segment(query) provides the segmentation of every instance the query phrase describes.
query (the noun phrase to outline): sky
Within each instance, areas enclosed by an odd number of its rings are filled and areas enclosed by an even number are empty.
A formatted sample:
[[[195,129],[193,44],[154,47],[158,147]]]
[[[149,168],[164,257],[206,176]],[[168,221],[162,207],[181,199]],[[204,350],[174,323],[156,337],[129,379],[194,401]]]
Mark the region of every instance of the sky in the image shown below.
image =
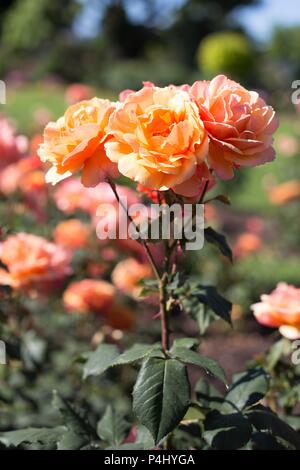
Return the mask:
[[[252,37],[261,42],[268,40],[272,33],[273,29],[277,26],[287,26],[300,25],[300,0],[261,0],[261,4],[257,6],[238,8],[234,15],[242,24]],[[78,35],[82,37],[93,37],[96,33],[100,18],[101,12],[94,6],[99,4],[99,0],[78,0],[86,5],[82,15],[75,25],[75,29]],[[133,17],[142,18],[142,12],[141,5],[138,0],[132,1],[133,7],[128,11]],[[180,6],[185,0],[164,0],[164,11],[175,6]],[[105,1],[101,0],[100,4],[105,4]]]
[[[273,29],[277,26],[287,26],[300,25],[300,0],[263,0],[260,5],[253,7],[248,7],[240,8],[236,14],[236,16],[250,34],[256,39],[260,41],[266,40],[271,36]]]

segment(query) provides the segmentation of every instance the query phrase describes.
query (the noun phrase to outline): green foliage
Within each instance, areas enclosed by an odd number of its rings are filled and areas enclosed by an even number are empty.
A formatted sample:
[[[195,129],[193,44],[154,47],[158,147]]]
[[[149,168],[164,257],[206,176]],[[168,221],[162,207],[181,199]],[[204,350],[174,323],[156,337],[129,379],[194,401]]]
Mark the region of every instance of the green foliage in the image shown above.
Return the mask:
[[[199,328],[200,334],[204,333],[211,322],[218,318],[221,318],[231,325],[231,314],[232,304],[220,294],[218,292],[214,286],[205,286],[191,279],[187,280],[183,279],[177,274],[170,278],[167,287],[174,302],[180,305],[181,310],[192,317],[197,323]]]
[[[108,406],[103,416],[97,425],[97,433],[100,438],[105,441],[110,445],[120,446],[124,440],[130,429],[130,425],[126,419],[125,421],[123,414],[117,411],[110,406]]]
[[[216,361],[212,360],[212,359],[201,355],[196,352],[183,347],[179,347],[175,345],[170,352],[171,356],[187,364],[190,364],[198,366],[206,370],[206,371],[222,381],[226,383],[225,375],[223,370]]]
[[[10,431],[6,432],[0,434],[0,442],[6,447],[17,447],[23,444],[28,444],[33,445],[35,444],[43,446],[43,448],[54,449],[56,446],[57,442],[65,432],[65,427],[63,426],[53,428],[28,428],[14,431]]]
[[[270,52],[272,56],[282,64],[288,64],[292,69],[293,73],[296,77],[300,70],[300,54],[298,45],[300,40],[300,29],[298,25],[294,27],[286,28],[277,28],[274,33],[272,39],[270,43]]]
[[[176,427],[185,415],[189,404],[190,394],[190,388],[187,376],[186,367],[180,362],[174,359],[152,357],[145,360],[143,363],[136,382],[133,393],[133,409],[135,414],[139,419],[150,431],[156,443],[157,443]]]
[[[62,398],[56,393],[54,393],[53,402],[53,406],[61,413],[66,430],[60,437],[57,444],[57,450],[79,450],[91,443],[95,436],[94,431],[84,417],[76,410],[72,404]]]
[[[200,404],[209,411],[204,422],[204,438],[210,447],[214,449],[263,449],[272,448],[299,449],[300,437],[293,429],[269,409],[259,403],[266,395],[268,388],[268,377],[262,368],[256,368],[236,375],[230,388],[224,398],[211,386],[200,383],[196,385],[197,398]]]
[[[232,260],[232,252],[224,235],[217,232],[211,227],[208,227],[204,229],[204,234],[205,240],[209,243],[216,245],[217,247],[223,255],[227,257],[231,262]]]
[[[100,375],[110,368],[116,366],[134,363],[141,360],[148,355],[159,346],[155,345],[145,345],[137,343],[130,349],[121,354],[119,354],[117,347],[113,345],[104,344],[100,344],[95,352],[94,352],[89,356],[88,360],[84,366],[83,373],[83,377],[84,379],[91,375],[94,376]]]
[[[197,54],[197,59],[200,70],[210,77],[220,73],[228,74],[230,77],[238,79],[246,77],[253,72],[254,60],[254,52],[250,41],[242,34],[235,32],[219,32],[207,36],[200,44]]]
[[[34,0],[18,0],[13,7],[8,10],[3,27],[2,46],[7,49],[12,53],[21,51],[29,53],[38,49],[44,46],[46,42],[52,40],[54,35],[61,29],[70,26],[74,18],[74,15],[78,10],[79,5],[72,0],[68,0],[64,2],[64,8],[61,8],[61,2],[56,0],[50,2],[47,0],[39,0],[38,2]],[[34,34],[29,26],[35,24]]]

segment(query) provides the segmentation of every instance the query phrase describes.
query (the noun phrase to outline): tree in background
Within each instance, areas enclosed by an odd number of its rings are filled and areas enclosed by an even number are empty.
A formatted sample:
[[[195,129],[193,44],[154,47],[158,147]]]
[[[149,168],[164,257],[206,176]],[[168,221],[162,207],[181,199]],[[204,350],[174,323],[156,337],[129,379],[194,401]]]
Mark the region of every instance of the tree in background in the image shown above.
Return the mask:
[[[56,41],[71,29],[74,19],[80,8],[79,3],[73,0],[64,0],[63,5],[60,0],[19,0],[10,2],[8,1],[1,3],[1,13],[2,23],[1,34],[1,63],[2,69],[8,62],[8,67],[23,65],[26,60],[34,53],[42,54],[51,50]]]
[[[178,10],[172,25],[167,33],[170,43],[177,55],[186,63],[190,65],[195,65],[196,61],[196,54],[198,46],[202,39],[211,33],[222,30],[240,29],[240,26],[232,19],[231,14],[235,8],[246,5],[257,4],[260,0],[187,0],[182,7]]]
[[[201,41],[197,54],[198,65],[201,71],[210,78],[215,75],[220,73],[224,73],[237,80],[245,80],[248,76],[253,74],[255,59],[254,49],[250,41],[243,35],[237,32],[222,32],[218,33],[213,33],[209,35]]]
[[[65,0],[62,5],[61,0],[3,0],[0,9],[3,27],[0,31],[1,74],[17,68],[23,71],[28,69],[30,77],[41,78],[49,74],[55,74],[68,81],[91,81],[96,85],[107,86],[107,74],[115,77],[113,88],[118,89],[124,86],[134,86],[142,80],[150,76],[160,84],[169,83],[170,78],[169,69],[175,82],[191,81],[197,69],[197,50],[200,42],[209,34],[222,30],[238,30],[239,26],[233,18],[232,13],[236,7],[258,3],[258,0],[183,0],[181,5],[174,1],[156,0],[94,0],[92,13],[85,28],[89,29],[89,22],[96,22],[95,37],[78,37],[74,25],[81,11],[86,11],[92,3],[86,0]]]

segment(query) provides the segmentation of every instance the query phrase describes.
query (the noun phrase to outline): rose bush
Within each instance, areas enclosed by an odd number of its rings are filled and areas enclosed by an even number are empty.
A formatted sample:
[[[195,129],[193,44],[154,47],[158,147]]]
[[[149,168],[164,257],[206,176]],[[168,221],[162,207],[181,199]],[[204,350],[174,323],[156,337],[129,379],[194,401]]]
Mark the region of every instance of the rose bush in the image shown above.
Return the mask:
[[[264,360],[259,357],[254,366],[230,379],[216,360],[203,354],[206,345],[200,339],[212,322],[223,319],[228,325],[242,316],[242,307],[227,300],[212,283],[220,266],[223,290],[234,297],[240,293],[231,286],[230,264],[233,254],[225,236],[217,231],[226,225],[221,218],[226,216],[226,208],[218,210],[217,204],[229,204],[229,198],[223,194],[211,195],[210,190],[222,179],[229,179],[240,166],[251,166],[269,161],[274,157],[271,138],[278,124],[273,110],[256,94],[221,75],[209,82],[197,82],[193,85],[158,87],[147,81],[139,91],[125,90],[116,104],[97,98],[73,104],[57,122],[48,124],[38,154],[45,164],[37,169],[43,173],[46,165],[51,165],[47,178],[59,187],[49,190],[46,211],[52,224],[53,243],[34,235],[24,234],[12,235],[2,234],[0,283],[11,287],[0,292],[14,299],[6,318],[14,346],[20,342],[20,329],[25,332],[24,341],[15,353],[18,367],[25,367],[24,376],[10,379],[19,391],[28,378],[30,391],[22,392],[30,406],[37,399],[30,387],[32,378],[41,381],[39,373],[45,369],[57,376],[53,405],[61,414],[61,426],[40,428],[49,418],[49,408],[40,416],[41,404],[35,408],[36,426],[23,430],[24,422],[10,422],[5,431],[12,427],[18,431],[0,433],[0,445],[77,449],[221,449],[300,448],[300,439],[296,431],[277,415],[268,374],[260,367]],[[180,239],[172,232],[168,238],[143,236],[142,226],[145,219],[152,222],[150,202],[179,206],[179,215],[189,215],[193,226],[199,224],[193,213],[199,203],[204,206],[206,219],[214,227],[204,226],[204,241],[222,254],[221,259],[216,264],[204,253],[199,261],[194,254],[186,261],[185,252],[189,241],[185,233]],[[268,221],[248,214],[243,223],[233,214],[226,222],[231,227],[236,243],[234,251],[242,261],[265,249],[264,236],[269,229]],[[289,290],[283,298],[261,299],[268,307],[254,306],[262,320],[279,328],[298,329],[299,293]],[[108,223],[118,209],[117,225],[121,225],[121,209],[127,224],[136,228],[137,241],[116,236],[115,240],[99,237],[98,226],[102,203],[109,208]],[[45,292],[41,285],[60,284],[72,272],[72,277],[62,290],[57,288],[54,302],[28,295]],[[127,208],[143,199],[146,212],[131,214]],[[49,395],[49,374],[45,373],[44,394],[37,394],[40,401]],[[220,382],[217,390],[203,376],[204,371]],[[133,385],[132,408],[127,394]],[[63,380],[69,368],[73,381]],[[128,207],[123,206],[122,195],[127,198]],[[91,233],[96,227],[99,240]],[[42,342],[47,333],[51,340]],[[174,214],[171,224],[178,223]]]

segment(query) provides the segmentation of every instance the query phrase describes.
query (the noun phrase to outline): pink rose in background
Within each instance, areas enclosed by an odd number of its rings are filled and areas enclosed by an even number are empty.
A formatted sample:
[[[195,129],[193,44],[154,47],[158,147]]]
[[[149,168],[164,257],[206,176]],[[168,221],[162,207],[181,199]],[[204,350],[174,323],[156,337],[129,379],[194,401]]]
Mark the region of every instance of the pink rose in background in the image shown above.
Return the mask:
[[[28,147],[28,140],[25,136],[16,134],[16,130],[14,125],[5,116],[1,115],[0,116],[0,171],[4,169],[8,165],[17,161],[23,156],[26,151]]]
[[[282,282],[277,285],[275,290],[268,295],[264,294],[261,297],[261,302],[253,304],[251,307],[258,322],[266,326],[275,328],[279,328],[280,333],[287,338],[294,339],[300,338],[300,289]]]
[[[96,217],[96,212],[100,203],[111,204],[115,207],[117,206],[117,202],[114,193],[108,184],[103,182],[99,184],[94,188],[87,188],[82,185],[79,178],[72,177],[60,183],[59,183],[54,193],[54,199],[57,206],[61,211],[69,214],[73,213],[77,210],[81,210],[87,213],[92,217]],[[137,195],[132,189],[125,186],[116,185],[116,188],[119,196],[126,197],[128,206],[139,202],[139,199]]]
[[[92,98],[94,95],[94,90],[89,86],[84,84],[78,83],[73,83],[67,87],[65,94],[65,100],[67,104],[71,105],[84,100],[88,100]]]

